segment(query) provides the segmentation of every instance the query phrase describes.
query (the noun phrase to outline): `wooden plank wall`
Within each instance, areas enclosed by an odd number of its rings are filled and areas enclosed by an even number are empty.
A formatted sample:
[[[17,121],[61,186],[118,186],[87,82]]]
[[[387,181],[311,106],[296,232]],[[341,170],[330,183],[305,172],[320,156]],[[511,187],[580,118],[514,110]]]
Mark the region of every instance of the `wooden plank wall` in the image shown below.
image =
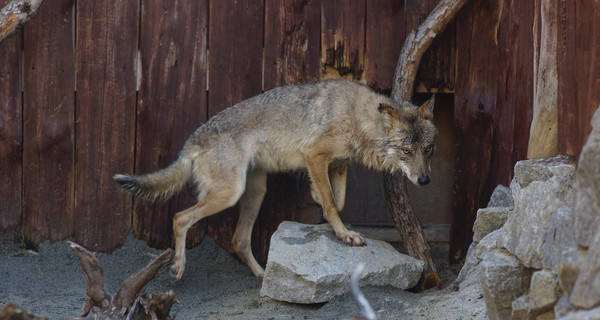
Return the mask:
[[[558,70],[558,146],[559,152],[565,154],[578,155],[586,141],[591,129],[590,120],[600,103],[600,1],[578,1],[558,0],[559,16],[558,31],[559,35]]]
[[[140,56],[141,80],[137,102],[137,119],[134,126],[137,133],[135,157],[136,161],[136,172],[143,173],[150,172],[166,166],[174,160],[186,139],[196,128],[199,124],[206,121],[207,99],[206,100],[207,40],[208,5],[206,1],[185,1],[153,0],[144,2],[141,14]],[[160,247],[170,246],[173,242],[172,231],[172,218],[175,213],[190,206],[195,200],[195,192],[190,188],[161,203],[153,204],[136,199],[134,207],[133,226],[136,236],[147,241],[150,245]],[[190,245],[198,244],[205,234],[206,222],[202,221],[190,229],[187,240]]]
[[[171,246],[172,214],[194,203],[193,189],[187,191],[162,204],[147,204],[118,191],[110,176],[117,172],[146,173],[172,162],[187,136],[200,124],[224,108],[270,88],[292,83],[341,76],[360,80],[379,91],[388,92],[404,35],[416,27],[438,1],[397,0],[284,0],[202,1],[130,0],[81,2],[58,0],[44,3],[36,16],[17,34],[0,44],[0,58],[11,63],[0,64],[0,230],[22,233],[32,247],[44,240],[58,240],[71,236],[93,250],[109,251],[119,246],[130,229],[154,246]],[[460,259],[469,243],[476,210],[486,202],[496,183],[509,184],[514,163],[526,156],[533,101],[534,53],[534,22],[542,1],[509,0],[500,2],[488,0],[470,2],[422,60],[417,90],[454,92],[455,152],[454,213],[451,243],[453,256]],[[600,101],[600,4],[596,1],[554,0],[558,9],[558,148],[559,152],[577,155],[589,132],[589,119]],[[270,236],[280,220],[320,221],[320,210],[310,198],[306,177],[285,174],[269,177],[269,187],[254,236],[255,253],[264,260]],[[228,249],[236,218],[236,208],[198,224],[188,238],[188,245],[198,244],[206,232]],[[356,195],[369,197],[363,189],[378,181],[358,179]]]
[[[130,197],[114,187],[111,177],[115,172],[131,172],[133,168],[134,154],[134,132],[136,88],[135,64],[137,52],[138,4],[136,0],[99,0],[79,2],[76,8],[76,48],[77,56],[75,69],[77,69],[75,109],[76,114],[75,169],[75,201],[73,223],[74,241],[92,250],[112,251],[120,246],[129,232],[131,224],[130,214],[131,202]],[[87,226],[101,226],[95,228]]]
[[[0,61],[6,61],[0,65],[0,187],[0,234],[7,234],[9,238],[4,240],[12,241],[13,234],[5,231],[15,230],[19,227],[21,220],[22,160],[22,112],[21,81],[22,57],[21,53],[22,41],[22,34],[18,34],[4,41],[0,48]],[[5,5],[11,0],[0,0],[0,7]]]
[[[22,228],[26,241],[35,244],[47,239],[53,241],[63,239],[73,234],[74,169],[74,145],[75,141],[74,114],[74,85],[73,11],[73,0],[59,0],[55,2],[44,2],[36,15],[24,30],[23,59],[23,93],[23,171]]]

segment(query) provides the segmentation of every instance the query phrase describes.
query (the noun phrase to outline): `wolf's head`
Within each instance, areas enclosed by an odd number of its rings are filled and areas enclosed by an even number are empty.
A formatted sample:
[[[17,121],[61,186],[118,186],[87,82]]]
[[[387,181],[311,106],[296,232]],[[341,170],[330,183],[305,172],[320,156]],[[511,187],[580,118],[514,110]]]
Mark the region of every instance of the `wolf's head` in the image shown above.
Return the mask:
[[[378,111],[383,115],[383,124],[385,135],[384,142],[385,154],[383,161],[383,166],[395,170],[401,169],[408,179],[416,185],[427,185],[430,181],[430,160],[435,148],[434,141],[437,134],[437,130],[432,122],[435,97],[434,96],[418,108],[410,103],[403,105],[395,105],[379,104]]]

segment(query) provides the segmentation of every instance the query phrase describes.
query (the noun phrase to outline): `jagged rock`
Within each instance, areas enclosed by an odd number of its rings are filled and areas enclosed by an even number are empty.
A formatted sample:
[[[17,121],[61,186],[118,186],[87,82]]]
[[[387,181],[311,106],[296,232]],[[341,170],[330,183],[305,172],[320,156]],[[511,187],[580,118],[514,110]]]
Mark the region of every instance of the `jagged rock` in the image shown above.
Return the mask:
[[[515,176],[511,184],[514,203],[514,207],[503,228],[501,244],[510,252],[520,259],[526,267],[539,269],[543,267],[544,244],[545,234],[552,222],[554,213],[561,207],[566,207],[571,200],[572,183],[575,167],[571,157],[558,156],[550,159],[540,159],[520,161],[515,165]]]
[[[332,229],[328,224],[308,225],[287,221],[282,223],[272,237],[261,291],[261,295],[265,295],[277,300],[298,303],[317,303],[324,302],[349,291],[349,275],[356,265],[362,262],[366,265],[360,282],[361,286],[370,285],[388,285],[405,290],[416,285],[421,275],[424,263],[416,259],[400,253],[386,242],[366,239],[366,245],[361,247],[348,246],[337,239]]]
[[[479,279],[471,275],[478,273],[479,265],[481,261],[487,253],[496,250],[500,248],[498,241],[500,234],[500,229],[492,232],[487,235],[477,244],[473,243],[470,246],[466,256],[465,262],[459,273],[455,282],[455,288],[462,288],[464,283],[471,284],[469,283],[475,281],[479,282]],[[470,281],[467,280],[471,277]]]
[[[574,166],[574,158],[570,156],[561,155],[550,158],[525,160],[517,162],[514,168],[514,177],[512,182],[518,182],[520,188],[526,188],[532,181],[546,181],[555,176],[559,176],[567,178],[573,176]],[[513,201],[516,202],[515,195],[515,190],[511,184],[511,189],[513,197]]]
[[[582,308],[589,309],[595,307],[600,306],[600,233],[596,229],[596,233],[585,258],[582,260],[581,268],[570,296],[570,302],[575,306]]]
[[[501,251],[493,251],[486,254],[480,265],[482,271],[481,284],[489,319],[510,319],[512,311],[512,302],[526,291],[529,285],[530,279],[530,273],[520,262],[517,258]]]
[[[596,320],[600,319],[600,307],[589,310],[583,310],[571,312],[557,319],[558,320]]]
[[[600,227],[600,141],[600,106],[594,114],[592,122],[592,131],[580,154],[578,166],[576,174],[576,188],[574,205],[575,219],[575,226],[577,242],[580,246],[589,247],[594,235]]]
[[[478,209],[476,219],[473,226],[473,240],[476,244],[484,237],[491,232],[501,228],[503,226],[507,219],[510,208],[506,207],[490,207],[486,208]]]
[[[562,207],[552,214],[552,219],[544,235],[543,258],[542,260],[544,268],[552,270],[558,270],[561,264],[569,263],[574,260],[578,260],[578,250],[575,239],[575,233],[573,227],[574,214],[572,208]]]
[[[513,320],[523,320],[528,319],[530,306],[529,303],[529,295],[525,294],[512,302],[512,311],[510,319]]]
[[[558,283],[558,277],[556,273],[546,270],[541,270],[533,273],[531,280],[529,292],[529,301],[531,313],[537,315],[551,310],[558,300],[561,294]]]
[[[487,207],[504,207],[509,208],[513,206],[513,199],[511,190],[509,187],[502,185],[497,185],[492,194],[488,203]]]

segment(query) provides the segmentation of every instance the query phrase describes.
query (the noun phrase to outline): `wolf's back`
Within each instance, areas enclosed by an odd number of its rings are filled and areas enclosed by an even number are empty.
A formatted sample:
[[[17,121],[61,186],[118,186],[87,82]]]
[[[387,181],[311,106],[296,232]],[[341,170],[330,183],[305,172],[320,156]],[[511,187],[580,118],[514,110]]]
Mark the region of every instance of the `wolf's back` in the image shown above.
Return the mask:
[[[140,175],[134,175],[116,174],[112,178],[123,187],[133,193],[135,196],[151,200],[160,199],[167,199],[183,188],[191,175],[191,161],[184,158],[180,158],[167,167],[148,174]]]

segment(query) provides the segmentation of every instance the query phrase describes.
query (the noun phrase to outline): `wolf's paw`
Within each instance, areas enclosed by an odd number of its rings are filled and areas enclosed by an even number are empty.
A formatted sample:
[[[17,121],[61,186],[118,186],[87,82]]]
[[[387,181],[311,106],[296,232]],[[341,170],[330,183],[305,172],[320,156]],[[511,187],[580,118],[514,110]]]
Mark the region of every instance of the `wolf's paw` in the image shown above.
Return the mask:
[[[365,240],[359,233],[352,231],[349,231],[338,234],[336,234],[337,238],[341,240],[343,242],[349,245],[356,246],[361,246],[365,245]]]
[[[176,262],[171,266],[170,271],[170,275],[176,280],[180,280],[184,272],[184,265]]]

